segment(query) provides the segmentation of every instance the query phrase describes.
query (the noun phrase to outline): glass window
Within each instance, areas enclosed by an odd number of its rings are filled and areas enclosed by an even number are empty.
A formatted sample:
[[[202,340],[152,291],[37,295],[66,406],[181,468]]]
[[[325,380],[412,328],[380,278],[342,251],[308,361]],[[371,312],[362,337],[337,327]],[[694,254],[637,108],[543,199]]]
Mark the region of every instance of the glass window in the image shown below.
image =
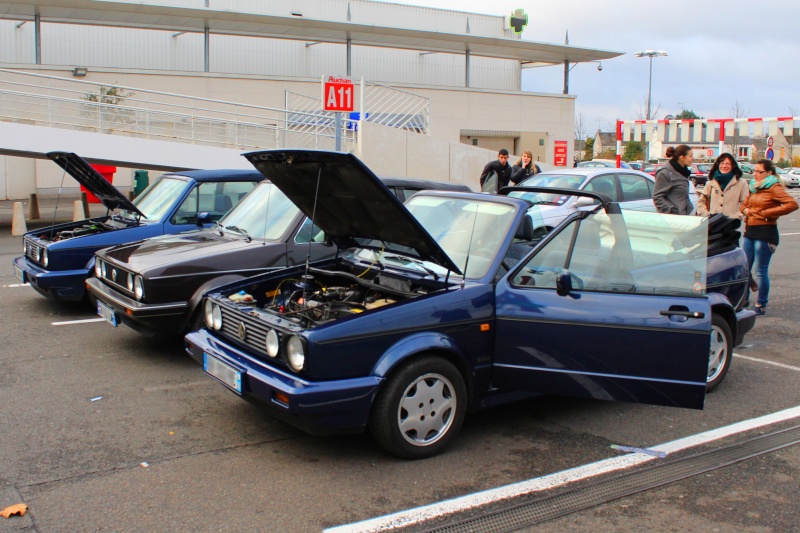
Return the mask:
[[[133,202],[136,206],[145,216],[148,220],[155,221],[161,220],[169,211],[174,204],[176,198],[180,198],[189,185],[187,181],[179,179],[167,177],[161,177],[154,185],[149,188]],[[123,211],[123,216],[127,216]]]
[[[708,229],[706,217],[691,217],[624,210],[622,215],[609,215],[603,212],[593,214],[580,221],[574,221],[536,253],[511,279],[512,285],[555,289],[557,274],[566,268],[572,275],[572,283],[575,290],[645,294],[669,294],[685,296],[697,296],[705,294]]]
[[[278,240],[283,237],[288,230],[300,211],[277,187],[270,183],[263,182],[257,187],[219,221],[224,227],[235,226],[245,230],[251,237],[268,240]]]
[[[618,201],[615,180],[613,174],[605,174],[592,178],[584,188],[585,191],[590,191],[604,194],[612,199],[612,201]]]
[[[295,236],[295,242],[299,244],[308,244],[309,242],[320,243],[324,242],[325,238],[324,232],[312,223],[311,219],[306,218]]]
[[[619,174],[618,176],[623,197],[621,201],[628,201],[648,199],[652,198],[652,191],[649,180],[640,176],[629,174]]]

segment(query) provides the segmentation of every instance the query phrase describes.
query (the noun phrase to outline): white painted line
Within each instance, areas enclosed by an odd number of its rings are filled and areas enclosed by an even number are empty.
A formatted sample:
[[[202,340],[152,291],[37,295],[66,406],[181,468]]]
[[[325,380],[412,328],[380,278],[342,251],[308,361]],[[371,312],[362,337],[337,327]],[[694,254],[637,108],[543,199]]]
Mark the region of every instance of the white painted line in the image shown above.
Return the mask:
[[[800,233],[780,233],[779,236],[787,236],[800,235]]]
[[[106,320],[103,318],[95,318],[91,319],[85,319],[69,321],[53,322],[52,325],[56,326],[60,326],[78,324],[98,322],[102,322]]]
[[[634,466],[655,460],[656,456],[645,454],[633,453],[624,456],[616,457],[558,472],[545,476],[456,498],[449,500],[355,523],[335,527],[324,530],[329,533],[355,533],[384,531],[411,525],[504,500],[533,493]],[[800,405],[792,408],[709,431],[648,448],[648,450],[672,453],[727,437],[742,432],[800,417]]]
[[[3,288],[12,288],[25,287],[29,287],[30,285],[29,283],[25,283],[23,284],[13,284],[3,285]]]
[[[800,371],[800,367],[785,364],[767,360],[746,356],[739,354],[734,353],[734,357],[765,364],[796,371]]]

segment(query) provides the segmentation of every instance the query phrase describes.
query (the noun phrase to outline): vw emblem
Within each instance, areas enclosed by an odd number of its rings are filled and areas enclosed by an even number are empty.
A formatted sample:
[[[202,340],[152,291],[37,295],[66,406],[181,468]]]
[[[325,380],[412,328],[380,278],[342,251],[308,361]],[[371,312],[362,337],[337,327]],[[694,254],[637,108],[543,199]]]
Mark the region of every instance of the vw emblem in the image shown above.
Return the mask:
[[[117,278],[117,273],[116,269],[112,269],[111,274],[111,276],[112,280],[116,282]]]
[[[241,340],[246,340],[247,332],[245,324],[241,321],[238,326],[238,335]]]

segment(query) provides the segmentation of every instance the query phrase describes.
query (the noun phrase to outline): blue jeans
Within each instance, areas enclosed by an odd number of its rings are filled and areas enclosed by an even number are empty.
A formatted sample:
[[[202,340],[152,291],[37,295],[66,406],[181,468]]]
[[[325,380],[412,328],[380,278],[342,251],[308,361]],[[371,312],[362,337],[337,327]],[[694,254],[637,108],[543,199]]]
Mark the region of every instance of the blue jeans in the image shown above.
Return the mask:
[[[770,287],[768,272],[770,260],[774,252],[767,241],[750,239],[744,236],[743,244],[743,248],[746,254],[749,269],[752,275],[754,263],[756,264],[755,275],[758,285],[758,293],[756,305],[763,307],[767,306]]]

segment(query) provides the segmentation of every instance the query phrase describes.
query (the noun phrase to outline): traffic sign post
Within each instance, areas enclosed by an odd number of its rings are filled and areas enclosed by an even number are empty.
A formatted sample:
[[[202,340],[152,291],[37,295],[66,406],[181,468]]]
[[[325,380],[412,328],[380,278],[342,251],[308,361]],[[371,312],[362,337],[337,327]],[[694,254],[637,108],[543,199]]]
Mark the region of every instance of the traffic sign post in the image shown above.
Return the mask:
[[[352,78],[345,76],[322,75],[322,96],[323,110],[335,112],[335,151],[341,151],[341,112],[354,112],[354,98],[355,92]]]

